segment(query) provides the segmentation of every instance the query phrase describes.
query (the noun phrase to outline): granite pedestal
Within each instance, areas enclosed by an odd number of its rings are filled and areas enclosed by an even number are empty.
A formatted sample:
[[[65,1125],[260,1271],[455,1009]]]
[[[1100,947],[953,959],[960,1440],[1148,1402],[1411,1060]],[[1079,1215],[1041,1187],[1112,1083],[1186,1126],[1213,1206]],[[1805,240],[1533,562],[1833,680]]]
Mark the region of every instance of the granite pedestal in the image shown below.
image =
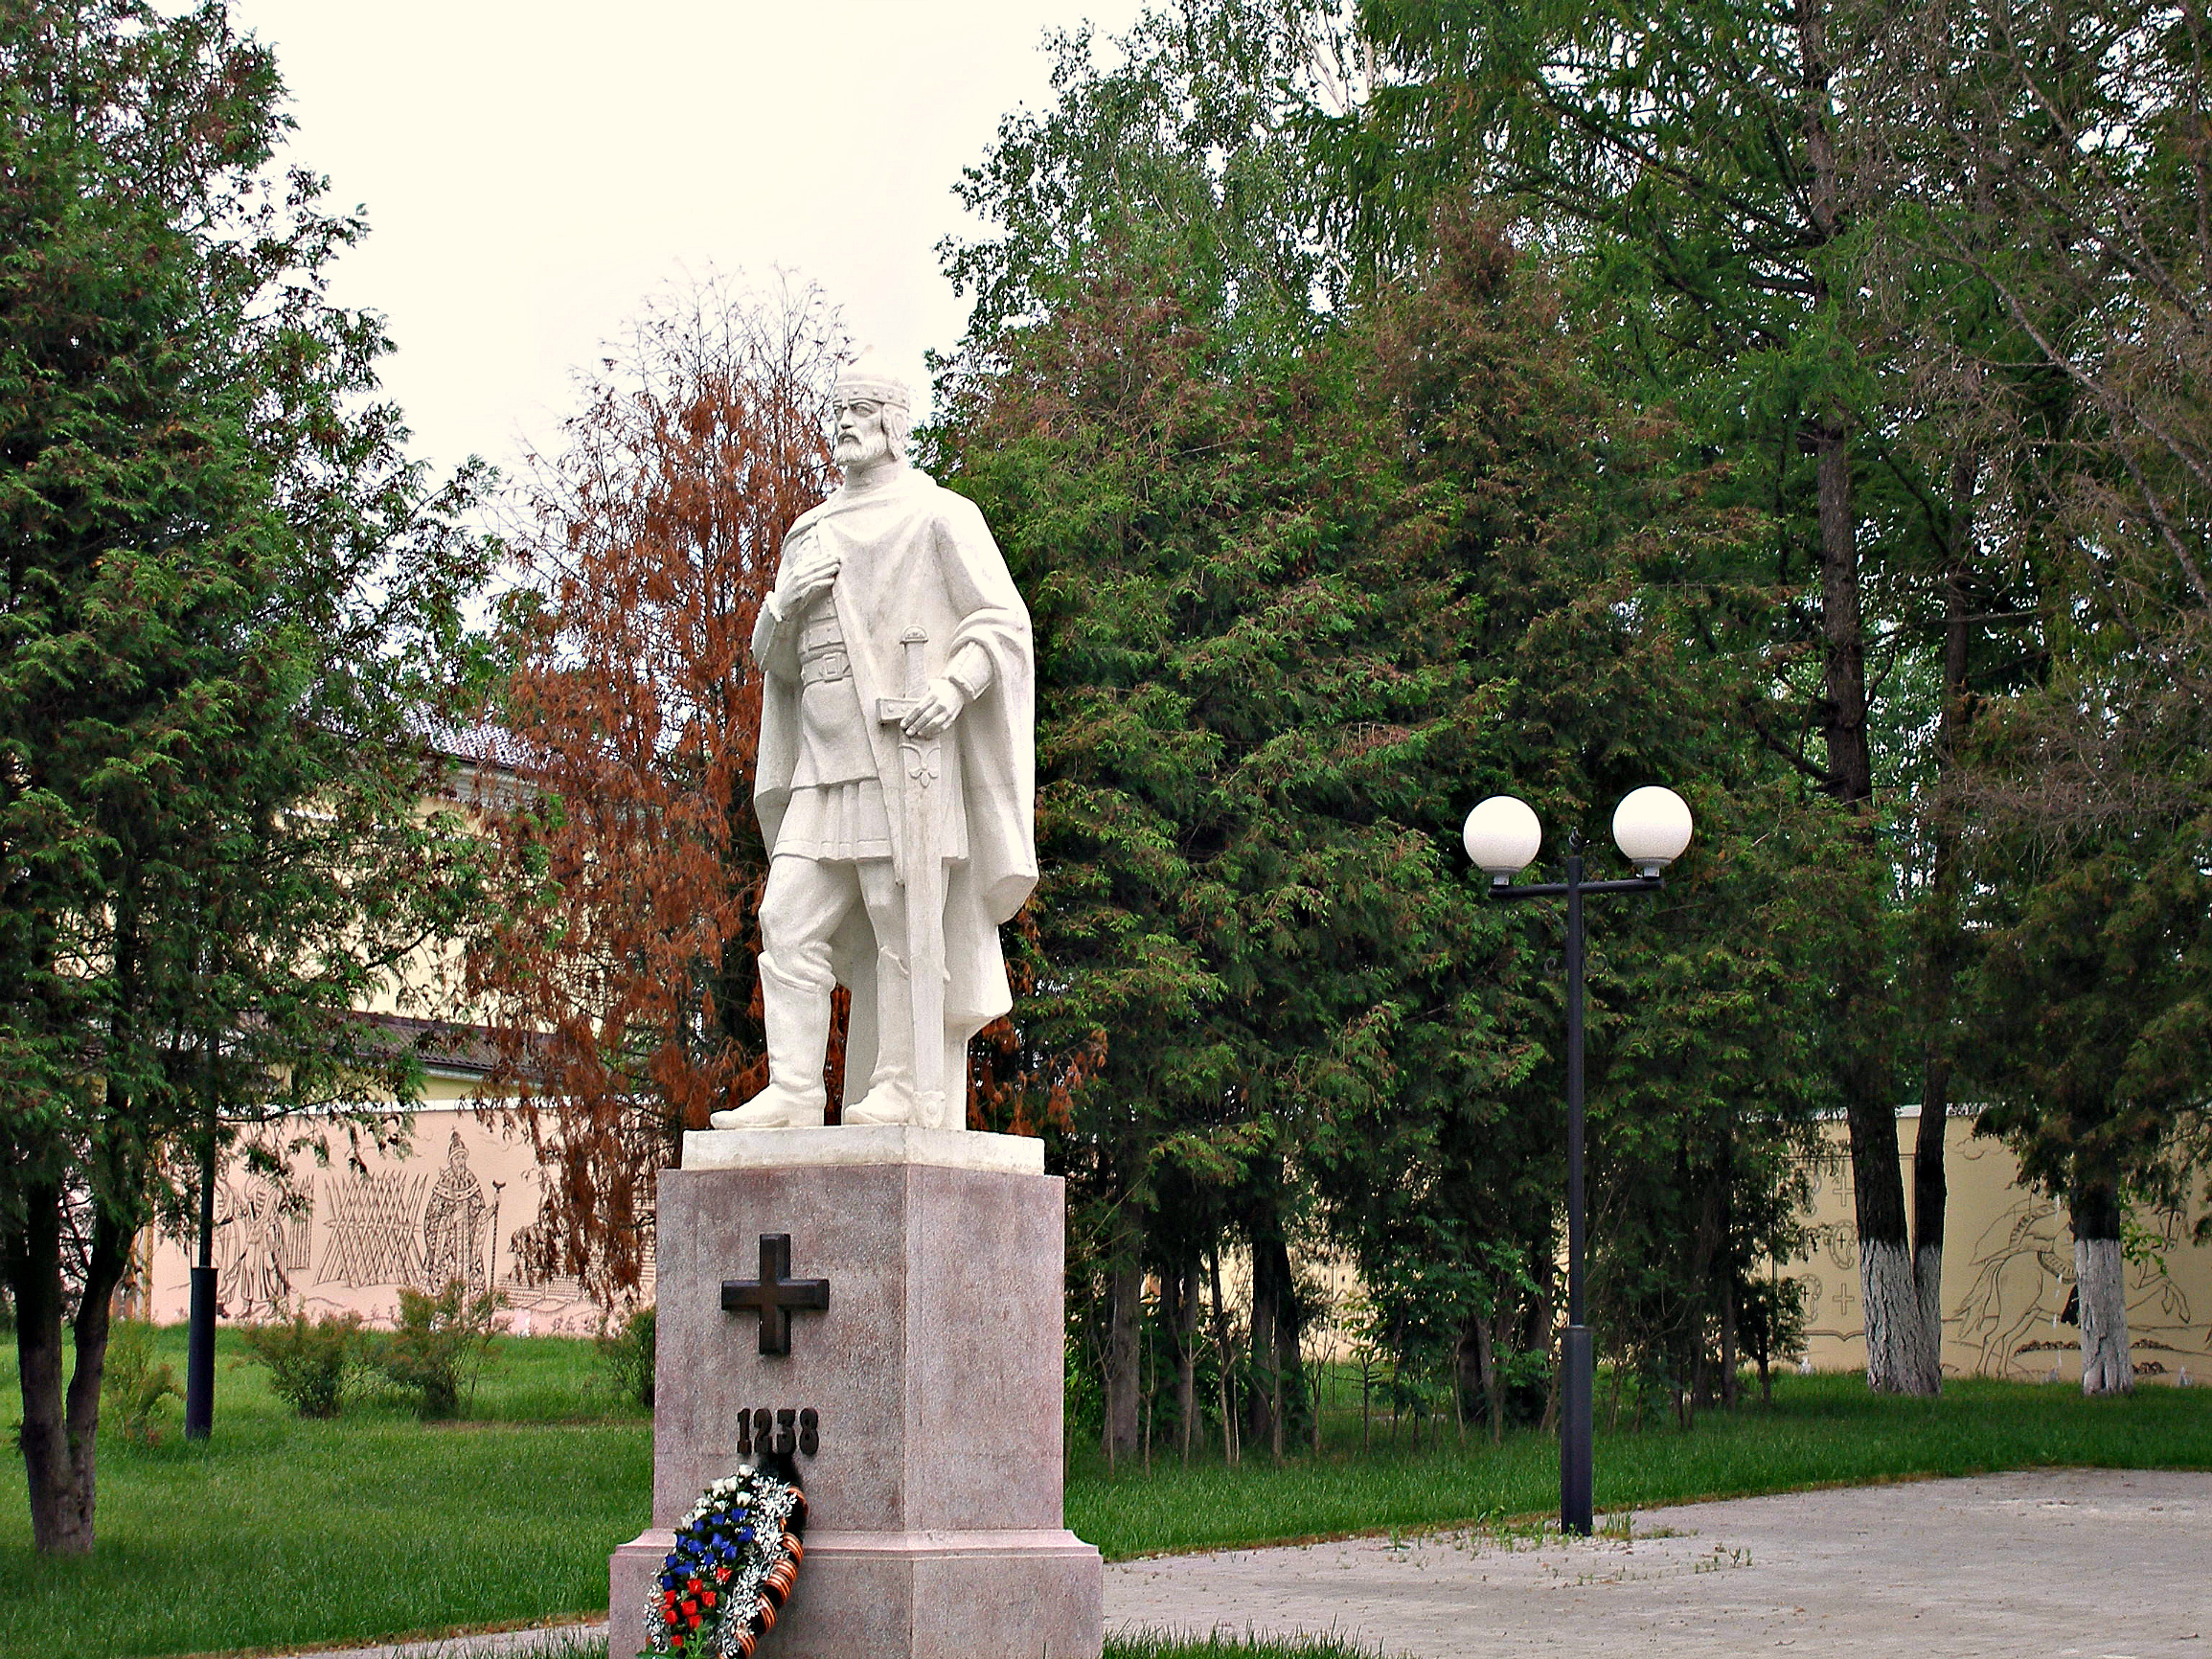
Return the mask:
[[[761,1645],[760,1659],[1096,1659],[1102,1646],[1103,1566],[1098,1552],[1064,1529],[1062,1514],[1063,1182],[1043,1173],[1039,1142],[964,1131],[856,1126],[814,1130],[709,1131],[687,1134],[683,1168],[660,1175],[657,1220],[657,1361],[652,1527],[610,1560],[610,1659],[631,1659],[643,1642],[643,1604],[675,1526],[705,1486],[757,1455],[747,1446],[760,1412],[794,1414],[773,1432],[795,1439],[803,1412],[813,1412],[818,1445],[792,1453],[810,1506],[804,1564],[787,1609]],[[788,1281],[827,1281],[827,1307],[788,1311],[789,1353],[762,1352],[763,1312],[724,1309],[723,1284],[763,1281],[763,1237],[788,1236]]]

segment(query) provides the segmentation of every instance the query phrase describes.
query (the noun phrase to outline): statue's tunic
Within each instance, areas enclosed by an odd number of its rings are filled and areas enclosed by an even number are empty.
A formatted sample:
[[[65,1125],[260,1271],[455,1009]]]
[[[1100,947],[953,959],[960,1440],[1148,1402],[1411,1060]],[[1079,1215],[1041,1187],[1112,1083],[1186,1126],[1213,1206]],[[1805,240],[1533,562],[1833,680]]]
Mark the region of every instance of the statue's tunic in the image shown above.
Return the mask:
[[[925,631],[924,678],[949,677],[969,694],[968,705],[942,739],[941,853],[945,858],[947,1044],[959,1044],[1012,1005],[995,928],[1017,911],[1038,879],[1034,831],[1034,658],[1028,611],[979,512],[970,502],[910,469],[868,492],[840,491],[794,524],[784,544],[787,562],[816,536],[829,538],[840,553],[839,574],[828,596],[787,618],[772,599],[764,604],[752,645],[764,678],[755,804],[771,853],[827,860],[898,859],[902,808],[899,731],[873,718],[878,698],[905,693],[901,633],[916,625]],[[855,991],[846,1075],[865,1079],[873,1066],[875,940],[857,906],[832,942],[836,977]]]

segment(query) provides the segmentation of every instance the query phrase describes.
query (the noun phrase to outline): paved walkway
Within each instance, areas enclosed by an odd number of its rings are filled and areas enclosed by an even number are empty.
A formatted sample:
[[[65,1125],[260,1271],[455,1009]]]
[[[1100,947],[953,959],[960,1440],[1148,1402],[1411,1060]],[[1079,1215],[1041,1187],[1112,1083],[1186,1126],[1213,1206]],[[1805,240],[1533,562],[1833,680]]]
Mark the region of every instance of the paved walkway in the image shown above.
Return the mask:
[[[1597,1539],[1530,1546],[1463,1534],[1430,1535],[1396,1547],[1381,1539],[1143,1560],[1108,1567],[1106,1602],[1110,1624],[1208,1631],[1335,1632],[1406,1659],[1485,1659],[1511,1654],[1708,1656],[1761,1651],[1967,1659],[2035,1654],[2100,1659],[2212,1659],[2212,1474],[2065,1469],[1726,1501],[1638,1512],[1630,1542]]]
[[[1679,1659],[1780,1650],[1795,1655],[1903,1656],[1906,1659],[2212,1659],[2212,1473],[2058,1470],[1791,1494],[1638,1511],[1629,1539],[1528,1542],[1466,1534],[1430,1534],[1397,1545],[1372,1538],[1299,1547],[1152,1558],[1108,1566],[1105,1599],[1109,1627],[1344,1634],[1395,1659],[1485,1659],[1528,1653]],[[460,1659],[464,1654],[568,1654],[602,1626],[350,1651],[314,1659]]]

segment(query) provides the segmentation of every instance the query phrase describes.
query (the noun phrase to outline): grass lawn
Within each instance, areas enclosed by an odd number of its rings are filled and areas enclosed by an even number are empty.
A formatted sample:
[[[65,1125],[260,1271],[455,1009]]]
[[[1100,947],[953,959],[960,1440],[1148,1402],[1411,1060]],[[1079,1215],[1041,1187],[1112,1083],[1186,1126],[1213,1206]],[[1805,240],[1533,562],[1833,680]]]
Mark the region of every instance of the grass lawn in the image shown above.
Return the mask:
[[[1773,1403],[1702,1414],[1688,1434],[1668,1426],[1608,1432],[1602,1394],[1594,1452],[1595,1500],[1600,1511],[1832,1485],[2044,1466],[2212,1468],[2212,1389],[2148,1385],[2126,1397],[2089,1400],[2068,1387],[1952,1379],[1937,1400],[1872,1397],[1857,1375],[1778,1377]],[[1362,1456],[1356,1419],[1322,1459],[1253,1460],[1231,1471],[1215,1460],[1185,1467],[1156,1455],[1151,1475],[1127,1467],[1111,1480],[1090,1456],[1070,1473],[1067,1524],[1111,1557],[1394,1528],[1420,1529],[1456,1521],[1557,1514],[1557,1441],[1524,1432],[1494,1447],[1476,1437],[1463,1449],[1450,1435],[1417,1453],[1378,1443]]]
[[[392,1402],[364,1401],[333,1422],[302,1422],[277,1401],[227,1336],[218,1352],[216,1437],[206,1445],[186,1445],[172,1417],[157,1447],[103,1443],[98,1552],[88,1561],[44,1561],[32,1553],[19,1461],[0,1484],[0,1656],[114,1659],[336,1642],[589,1612],[604,1606],[606,1554],[645,1526],[650,1506],[650,1429],[642,1413],[612,1398],[588,1343],[559,1338],[505,1339],[467,1422],[424,1426]],[[2064,1387],[1953,1381],[1936,1402],[1870,1398],[1857,1377],[1782,1377],[1772,1405],[1705,1415],[1688,1435],[1667,1426],[1598,1435],[1596,1493],[1601,1509],[1908,1476],[2065,1465],[2212,1468],[2212,1391],[2152,1385],[2126,1398],[2089,1401]],[[1359,1448],[1357,1414],[1335,1420],[1324,1457],[1183,1467],[1169,1458],[1106,1478],[1086,1454],[1070,1473],[1067,1522],[1110,1557],[1543,1513],[1556,1507],[1556,1443],[1531,1434],[1488,1443]],[[1327,1646],[1214,1646],[1131,1636],[1108,1648],[1114,1659],[1350,1659],[1357,1650]],[[13,1420],[12,1352],[0,1362],[0,1420]],[[160,1352],[182,1370],[183,1332],[162,1332]]]
[[[611,1398],[588,1341],[556,1338],[504,1339],[467,1422],[423,1426],[396,1402],[364,1401],[331,1422],[304,1422],[266,1392],[264,1373],[226,1330],[218,1343],[215,1433],[207,1443],[188,1444],[172,1411],[154,1448],[101,1441],[97,1550],[89,1559],[45,1560],[33,1554],[20,1460],[11,1461],[0,1505],[0,1655],[102,1659],[324,1642],[508,1621],[604,1605],[606,1555],[643,1527],[650,1506],[650,1427],[644,1412]],[[14,1421],[20,1410],[11,1343],[0,1372],[0,1420]],[[182,1328],[159,1333],[158,1353],[183,1374]]]

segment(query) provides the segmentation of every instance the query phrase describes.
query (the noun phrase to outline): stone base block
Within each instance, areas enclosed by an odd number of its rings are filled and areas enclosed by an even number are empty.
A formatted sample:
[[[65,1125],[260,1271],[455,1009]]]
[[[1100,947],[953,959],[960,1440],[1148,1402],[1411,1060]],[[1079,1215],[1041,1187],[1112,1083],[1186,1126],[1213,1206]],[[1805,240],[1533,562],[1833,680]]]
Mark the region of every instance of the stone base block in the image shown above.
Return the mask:
[[[618,1547],[609,1559],[609,1659],[633,1659],[644,1647],[643,1619],[648,1592],[657,1579],[663,1559],[673,1547],[673,1529],[650,1529],[631,1541]]]
[[[1065,1531],[992,1531],[889,1534],[823,1532],[809,1533],[804,1564],[783,1618],[761,1645],[758,1659],[1099,1659],[1103,1624],[1103,1562],[1098,1551]],[[653,1530],[617,1550],[610,1564],[610,1659],[633,1659],[641,1647],[646,1596],[674,1537],[670,1530]]]

